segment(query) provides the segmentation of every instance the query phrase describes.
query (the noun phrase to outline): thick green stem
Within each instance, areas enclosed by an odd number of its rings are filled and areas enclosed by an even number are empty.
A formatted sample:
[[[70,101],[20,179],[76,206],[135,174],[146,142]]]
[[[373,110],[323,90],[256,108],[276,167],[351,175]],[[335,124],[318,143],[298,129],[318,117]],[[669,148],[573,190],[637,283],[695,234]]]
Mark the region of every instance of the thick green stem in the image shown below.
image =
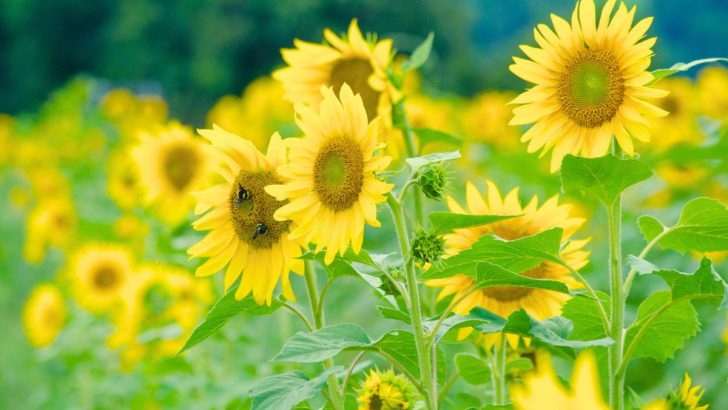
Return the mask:
[[[313,321],[315,329],[319,329],[325,326],[325,320],[323,312],[323,305],[319,303],[319,295],[316,280],[315,262],[307,259],[305,267],[305,280],[307,288]],[[339,386],[338,380],[335,374],[331,374],[328,379],[328,392],[332,407],[336,410],[344,410],[344,398]],[[328,359],[323,362],[324,369],[329,369],[333,367],[334,363],[332,359]]]
[[[615,343],[609,347],[608,353],[609,357],[610,393],[609,397],[610,405],[613,410],[624,410],[624,372],[620,372],[623,358],[624,326],[624,314],[625,304],[623,292],[622,257],[621,246],[621,197],[620,195],[608,209],[608,217],[610,248],[609,261],[610,273],[611,305],[610,335]]]
[[[432,369],[432,359],[423,324],[419,289],[413,261],[409,256],[410,250],[409,239],[401,204],[389,193],[388,198],[388,204],[391,209],[399,243],[402,257],[404,261],[409,300],[409,306],[418,359],[420,378],[423,382],[427,407],[432,410],[436,410],[438,406],[436,388],[436,381]]]
[[[495,405],[503,405],[507,403],[506,372],[506,354],[507,346],[505,334],[501,334],[500,342],[495,345],[494,368],[492,374],[494,379],[495,391]]]

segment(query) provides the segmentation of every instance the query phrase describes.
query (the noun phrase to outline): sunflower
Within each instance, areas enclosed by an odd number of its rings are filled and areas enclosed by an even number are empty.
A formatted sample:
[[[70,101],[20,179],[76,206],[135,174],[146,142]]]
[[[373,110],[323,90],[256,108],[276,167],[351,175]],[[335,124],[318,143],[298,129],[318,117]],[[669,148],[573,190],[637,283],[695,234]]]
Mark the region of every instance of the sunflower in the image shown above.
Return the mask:
[[[545,353],[538,353],[536,371],[525,376],[524,384],[512,387],[511,395],[515,409],[520,410],[575,410],[579,409],[602,410],[609,410],[608,405],[604,402],[600,389],[598,371],[595,358],[590,351],[581,352],[575,362],[571,377],[570,390],[568,390],[562,385],[553,368],[549,356]]]
[[[26,221],[26,233],[23,251],[23,257],[28,263],[35,264],[42,262],[45,256],[46,248],[51,247],[65,249],[72,243],[77,223],[77,216],[70,198],[61,196],[52,198],[41,198],[38,204],[30,213]]]
[[[101,244],[97,245],[88,245],[78,251],[73,257],[70,272],[74,287],[74,294],[79,304],[84,308],[94,313],[104,313],[112,311],[120,301],[120,296],[128,281],[133,276],[132,259],[130,252],[126,248],[115,245]]]
[[[667,117],[655,119],[653,123],[653,134],[660,137],[653,140],[651,144],[654,149],[661,152],[680,144],[689,144],[696,145],[702,142],[705,138],[699,129],[697,120],[698,112],[698,97],[696,88],[690,79],[686,78],[671,77],[662,80],[660,86],[670,93],[669,95],[659,101],[656,105],[671,114]]]
[[[67,312],[65,304],[61,293],[58,288],[50,284],[42,284],[35,287],[32,291],[30,296],[26,302],[23,309],[23,323],[26,334],[30,343],[35,347],[44,347],[52,344],[62,330],[66,320]]]
[[[167,223],[174,225],[185,218],[194,200],[189,193],[198,189],[207,177],[207,158],[200,143],[194,138],[190,129],[172,121],[167,127],[162,127],[158,130],[157,135],[141,134],[141,143],[133,148],[131,154],[140,173],[140,183],[146,192],[146,200],[149,204],[154,206],[160,219]]]
[[[478,95],[468,104],[463,112],[463,123],[464,135],[470,139],[498,148],[512,148],[518,143],[518,132],[516,128],[509,126],[511,110],[507,103],[516,96],[509,92],[489,91]]]
[[[129,210],[133,208],[140,202],[139,181],[139,174],[135,163],[127,150],[122,148],[115,151],[111,154],[108,163],[108,193],[111,198],[121,210]]]
[[[124,139],[128,141],[134,141],[139,135],[140,131],[148,130],[156,126],[162,125],[167,118],[168,112],[168,108],[164,99],[156,95],[136,95],[130,90],[123,88],[116,88],[109,91],[102,99],[100,103],[100,110],[103,116],[115,125]]]
[[[728,69],[720,65],[717,65],[705,68],[699,72],[697,79],[697,84],[701,111],[706,115],[714,119],[720,120],[724,120],[728,119]]]
[[[197,198],[196,214],[207,212],[192,224],[195,229],[210,231],[200,242],[190,247],[188,253],[193,257],[205,257],[209,259],[195,270],[197,276],[213,275],[227,265],[224,282],[226,292],[241,274],[242,278],[235,295],[238,300],[251,293],[258,304],[271,303],[273,292],[280,278],[283,295],[289,300],[295,300],[288,272],[303,273],[303,260],[297,259],[302,253],[299,242],[289,238],[290,229],[294,226],[290,222],[276,220],[273,215],[285,202],[280,202],[264,191],[265,186],[282,182],[277,168],[286,162],[286,146],[277,133],[271,137],[266,156],[259,152],[251,142],[215,126],[211,129],[199,130],[200,134],[211,142],[210,154],[218,158],[222,164],[217,170],[226,181],[195,194]]]
[[[446,247],[446,255],[454,255],[472,246],[482,235],[491,234],[506,240],[513,240],[533,235],[557,227],[563,229],[561,257],[575,269],[580,269],[587,264],[589,252],[582,249],[589,239],[571,240],[572,235],[580,228],[585,219],[570,216],[571,205],[559,205],[557,196],[552,197],[539,207],[538,198],[534,196],[527,206],[522,207],[518,197],[518,188],[512,190],[505,197],[501,197],[497,187],[491,182],[487,180],[488,192],[486,197],[481,196],[476,187],[469,182],[466,187],[467,211],[460,206],[451,196],[447,200],[450,212],[465,214],[498,215],[523,215],[484,226],[457,230],[453,233],[445,235]],[[495,286],[478,290],[467,296],[454,307],[453,312],[464,316],[477,306],[484,308],[505,318],[521,309],[540,320],[559,315],[562,306],[569,299],[568,295],[547,290],[506,286]],[[442,288],[437,300],[455,294],[453,301],[459,299],[473,286],[473,278],[463,275],[457,275],[449,278],[427,280],[426,286]],[[540,266],[522,273],[522,275],[534,278],[562,281],[572,288],[580,286],[566,268],[546,260]],[[466,337],[473,329],[464,327],[459,334],[460,339]],[[507,335],[509,343],[515,347],[519,339],[514,335]],[[486,344],[490,346],[496,339],[492,337],[485,337]]]
[[[704,391],[701,386],[692,386],[692,381],[689,375],[685,373],[679,389],[679,391],[669,393],[667,399],[668,403],[671,404],[671,409],[700,410],[707,410],[710,405],[700,405],[700,401],[704,393]]]
[[[378,121],[369,122],[362,98],[354,94],[348,84],[341,87],[340,101],[335,94],[333,88],[322,88],[323,99],[319,112],[301,104],[296,106],[297,123],[306,135],[301,139],[290,139],[289,163],[278,168],[285,184],[266,187],[266,191],[278,199],[290,201],[275,212],[275,218],[280,221],[292,220],[297,226],[292,228],[290,238],[316,243],[316,253],[326,247],[325,263],[330,264],[338,252],[342,256],[350,244],[357,255],[362,247],[365,222],[376,227],[380,226],[377,216],[376,204],[386,200],[385,196],[393,186],[377,179],[375,173],[386,169],[391,160],[389,156],[373,155],[382,146],[377,145]]]
[[[377,370],[370,370],[369,374],[363,382],[358,393],[357,401],[359,404],[358,410],[397,410],[413,408],[418,399],[418,395],[414,387],[404,376],[395,374],[393,370],[390,369],[384,372]]]
[[[652,17],[643,19],[633,26],[636,7],[629,9],[622,2],[612,17],[616,1],[609,0],[603,8],[597,25],[594,0],[581,0],[575,9],[570,24],[559,16],[552,15],[554,30],[543,24],[533,31],[538,48],[522,45],[521,49],[531,60],[514,57],[514,64],[509,67],[512,72],[535,86],[517,97],[511,103],[521,105],[515,109],[511,125],[534,124],[522,137],[522,141],[529,141],[528,152],[544,148],[543,154],[552,149],[551,172],[558,170],[565,154],[578,154],[589,158],[606,154],[613,136],[624,151],[630,155],[634,153],[632,136],[641,141],[650,141],[649,120],[668,113],[645,100],[663,97],[668,93],[649,86],[654,77],[647,69],[651,62],[652,48],[657,38],[642,40],[652,21]]]
[[[315,110],[322,101],[321,86],[332,87],[337,94],[344,83],[348,84],[356,94],[360,95],[368,118],[373,119],[378,116],[382,118],[388,130],[391,122],[391,101],[398,94],[389,81],[386,72],[392,58],[392,39],[369,42],[364,38],[355,19],[350,22],[347,36],[341,38],[328,29],[324,30],[324,36],[328,44],[318,44],[297,40],[293,43],[296,48],[281,50],[282,56],[288,66],[274,72],[272,76],[283,84],[286,99],[294,103],[302,103],[310,106]]]

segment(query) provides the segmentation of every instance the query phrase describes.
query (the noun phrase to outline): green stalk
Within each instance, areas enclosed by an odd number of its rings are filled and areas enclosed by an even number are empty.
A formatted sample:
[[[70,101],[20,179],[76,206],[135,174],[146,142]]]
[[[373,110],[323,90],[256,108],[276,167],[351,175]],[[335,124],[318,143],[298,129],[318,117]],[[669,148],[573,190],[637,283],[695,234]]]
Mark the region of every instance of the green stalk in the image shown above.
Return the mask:
[[[624,410],[624,372],[619,371],[623,359],[624,325],[624,312],[625,306],[622,269],[621,234],[621,194],[608,209],[608,219],[610,246],[609,264],[610,268],[611,310],[610,335],[615,343],[608,348],[609,363],[610,405],[613,410]]]
[[[410,249],[409,240],[402,206],[390,192],[388,196],[388,204],[391,210],[400,246],[401,255],[404,261],[409,299],[409,306],[419,365],[420,376],[426,392],[425,399],[427,407],[432,410],[437,410],[438,404],[437,400],[435,376],[432,370],[432,359],[423,324],[419,289],[414,267],[414,261],[409,257]]]
[[[495,346],[494,368],[492,374],[494,380],[495,390],[495,405],[503,405],[507,403],[506,374],[506,353],[507,347],[505,334],[501,334],[501,339]]]
[[[323,313],[323,305],[319,310],[319,296],[316,281],[316,277],[315,262],[311,260],[305,260],[305,278],[314,325],[314,329],[319,329],[325,326],[325,321]],[[339,386],[338,380],[335,374],[331,374],[328,378],[328,385],[329,399],[334,410],[344,410],[344,398]],[[328,359],[323,362],[324,369],[329,369],[333,367],[334,363],[332,359]]]

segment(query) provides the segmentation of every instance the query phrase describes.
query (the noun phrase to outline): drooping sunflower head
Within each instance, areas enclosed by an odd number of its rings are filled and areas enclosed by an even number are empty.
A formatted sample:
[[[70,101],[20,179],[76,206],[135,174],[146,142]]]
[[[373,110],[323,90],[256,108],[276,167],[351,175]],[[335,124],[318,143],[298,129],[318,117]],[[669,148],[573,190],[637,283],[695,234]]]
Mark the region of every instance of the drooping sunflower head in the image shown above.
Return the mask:
[[[597,23],[594,0],[583,0],[577,3],[570,23],[558,16],[552,15],[553,29],[542,23],[533,31],[538,47],[520,46],[529,59],[514,57],[514,64],[510,66],[511,72],[535,85],[511,102],[520,106],[513,110],[514,114],[511,125],[534,124],[522,137],[522,141],[529,142],[528,151],[533,152],[542,148],[544,154],[552,149],[551,168],[552,172],[558,169],[564,156],[570,154],[592,157],[606,155],[613,135],[621,148],[631,156],[634,151],[632,137],[642,141],[650,141],[649,120],[668,113],[645,100],[666,96],[666,92],[651,87],[652,75],[648,70],[655,38],[643,39],[652,21],[651,17],[643,19],[632,26],[637,7],[629,9],[621,2],[613,14],[617,0],[607,0]]]
[[[391,108],[391,99],[394,89],[389,82],[386,73],[392,57],[392,42],[389,38],[378,41],[368,41],[363,37],[355,18],[351,22],[346,37],[339,37],[327,28],[323,33],[328,44],[316,44],[298,40],[294,42],[296,48],[282,50],[283,59],[289,65],[273,73],[273,77],[283,84],[285,92],[285,98],[294,103],[302,103],[316,107],[322,101],[321,86],[332,87],[337,94],[344,84],[348,84],[356,94],[360,95],[368,117],[372,119],[379,115],[388,119]]]
[[[144,134],[140,137],[142,142],[132,149],[132,156],[139,171],[140,184],[146,192],[146,199],[149,204],[154,206],[160,219],[171,224],[176,224],[187,215],[193,201],[189,193],[198,189],[208,176],[208,161],[200,143],[192,134],[190,129],[172,121],[168,126],[160,128],[156,135]]]
[[[330,264],[337,253],[343,254],[350,243],[357,254],[361,248],[365,222],[373,226],[379,226],[376,213],[377,203],[383,202],[392,186],[377,179],[376,172],[385,170],[391,161],[391,157],[374,154],[382,146],[377,144],[377,121],[368,122],[362,98],[354,93],[348,85],[344,85],[338,98],[332,88],[322,88],[323,99],[317,111],[299,103],[295,108],[297,116],[296,121],[306,137],[299,139],[290,139],[289,163],[278,168],[284,184],[268,186],[265,190],[279,200],[289,202],[276,211],[275,218],[281,221],[292,220],[297,226],[291,230],[291,238],[316,243],[316,252],[326,248],[325,262]]]
[[[189,248],[188,253],[193,257],[210,258],[195,271],[197,276],[213,275],[227,265],[224,282],[226,290],[242,275],[236,298],[241,299],[252,292],[257,303],[271,303],[274,290],[280,279],[283,295],[289,300],[295,300],[289,277],[290,271],[303,274],[303,261],[297,258],[302,254],[300,242],[289,238],[289,232],[296,224],[274,218],[274,213],[288,202],[279,201],[265,191],[265,187],[283,182],[278,170],[286,161],[286,146],[277,133],[271,137],[266,156],[262,154],[249,141],[216,127],[198,132],[212,144],[209,152],[219,163],[217,170],[225,182],[196,193],[197,202],[195,213],[204,215],[192,224],[196,230],[210,231],[200,242]]]
[[[523,385],[516,385],[511,388],[511,397],[516,410],[552,410],[575,409],[608,410],[609,406],[604,401],[600,389],[599,374],[594,356],[590,351],[581,352],[575,361],[570,382],[570,390],[564,387],[555,373],[549,355],[542,352],[538,353],[536,370],[529,374],[525,375]]]
[[[122,292],[133,274],[131,253],[126,248],[116,245],[89,245],[77,251],[73,257],[69,274],[72,278],[74,295],[80,306],[94,313],[104,313],[112,311],[117,307],[121,300]]]
[[[358,392],[357,402],[359,403],[359,410],[393,410],[412,409],[419,398],[419,396],[413,385],[402,375],[396,375],[392,369],[382,372],[378,370],[372,369],[369,374],[363,382]]]
[[[63,328],[67,314],[66,306],[61,293],[59,289],[50,284],[42,284],[35,287],[31,293],[23,308],[23,324],[26,335],[30,343],[35,347],[44,347],[52,344]]]
[[[692,386],[692,381],[688,373],[685,373],[679,389],[679,391],[673,391],[668,394],[667,401],[670,405],[670,408],[674,410],[707,410],[710,405],[700,405],[700,401],[705,391],[701,386]]]
[[[482,215],[523,215],[479,227],[455,230],[453,233],[445,235],[446,254],[453,255],[471,247],[482,235],[492,234],[504,240],[514,240],[533,235],[557,227],[563,229],[561,257],[575,269],[579,269],[587,264],[589,253],[583,249],[589,239],[571,240],[572,235],[583,225],[584,220],[570,216],[571,206],[559,204],[558,197],[552,197],[540,206],[535,195],[524,208],[521,204],[516,187],[503,198],[493,182],[487,181],[488,191],[486,196],[482,196],[473,184],[468,183],[466,188],[467,210],[460,206],[452,197],[448,198],[448,205],[451,212]],[[559,315],[563,304],[569,299],[568,295],[546,290],[511,286],[495,286],[480,289],[467,296],[454,307],[453,312],[460,314],[466,314],[477,305],[506,318],[516,311],[523,309],[532,316],[541,319]],[[532,278],[558,280],[566,283],[570,287],[579,287],[578,283],[566,268],[546,260],[539,266],[520,274]],[[460,299],[473,284],[473,279],[465,275],[457,275],[449,278],[428,280],[425,285],[441,288],[439,299],[455,294],[454,300]],[[459,337],[463,338],[471,332],[470,328],[460,329]],[[508,335],[508,341],[515,346],[519,340],[517,336]],[[486,343],[490,345],[495,339],[486,336]]]

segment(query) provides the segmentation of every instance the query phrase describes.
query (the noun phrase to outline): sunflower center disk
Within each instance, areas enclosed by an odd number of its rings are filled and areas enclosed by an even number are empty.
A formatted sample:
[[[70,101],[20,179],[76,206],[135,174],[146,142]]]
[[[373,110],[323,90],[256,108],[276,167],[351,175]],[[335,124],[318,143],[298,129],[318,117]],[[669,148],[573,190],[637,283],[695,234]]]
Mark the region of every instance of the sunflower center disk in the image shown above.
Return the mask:
[[[339,93],[341,86],[345,83],[349,85],[354,93],[361,96],[367,115],[370,120],[377,116],[377,110],[380,93],[372,88],[367,81],[373,72],[373,68],[367,59],[357,58],[339,60],[333,67],[330,74],[329,83],[334,89],[335,93]]]
[[[350,208],[358,199],[363,186],[363,177],[364,165],[362,152],[355,140],[345,137],[337,137],[330,139],[324,143],[315,161],[314,172],[314,189],[320,201],[327,207],[336,211],[342,211]]]
[[[625,87],[618,61],[611,52],[592,49],[582,51],[572,58],[563,72],[558,85],[558,99],[563,112],[566,116],[580,126],[588,128],[594,128],[610,121],[617,113],[624,99]]]
[[[118,281],[118,276],[116,271],[113,267],[109,266],[101,266],[95,270],[93,278],[93,282],[94,286],[98,289],[105,290],[111,289],[115,287]]]
[[[289,201],[278,201],[263,190],[267,186],[281,183],[270,171],[261,171],[255,172],[243,170],[238,175],[235,182],[232,186],[229,195],[229,205],[232,216],[234,229],[240,240],[255,248],[271,248],[279,239],[282,234],[288,231],[290,221],[281,222],[274,219],[273,215],[278,208],[284,205]]]
[[[493,286],[493,287],[482,288],[482,292],[489,297],[497,300],[501,302],[507,302],[519,300],[529,295],[533,290],[532,288],[513,286]],[[521,273],[522,276],[539,279],[544,278],[544,272],[543,264],[538,267]]]
[[[174,146],[169,149],[166,154],[164,160],[164,170],[168,180],[173,187],[179,191],[183,191],[195,176],[199,161],[197,153],[188,147],[184,146]]]

